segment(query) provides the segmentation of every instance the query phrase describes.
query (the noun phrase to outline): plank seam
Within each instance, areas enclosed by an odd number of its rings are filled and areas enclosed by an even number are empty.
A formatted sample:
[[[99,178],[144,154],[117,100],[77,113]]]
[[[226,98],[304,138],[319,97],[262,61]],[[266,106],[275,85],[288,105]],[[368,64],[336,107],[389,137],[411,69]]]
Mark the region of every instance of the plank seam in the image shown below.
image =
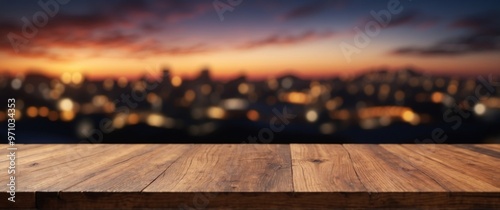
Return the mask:
[[[354,162],[348,149],[346,148],[345,148],[344,144],[342,144],[342,148],[346,151],[351,162],[351,165],[355,173],[357,178],[362,185],[366,192],[371,193],[366,189],[368,189],[363,182],[360,177],[356,169],[356,167],[354,167]]]
[[[148,184],[142,189],[141,190],[140,192],[145,192],[143,191],[147,188],[153,183],[161,176],[164,175],[167,170],[182,157],[185,155],[186,155],[187,152],[186,152],[181,155],[180,155],[173,161],[156,177]],[[192,144],[191,144],[188,150],[192,148]]]
[[[433,177],[429,175],[429,174],[422,170],[420,168],[408,161],[403,158],[402,158],[398,155],[390,151],[386,150],[388,152],[394,154],[394,156],[400,159],[404,162],[410,165],[414,168],[416,169],[423,174],[428,177],[445,190],[449,193],[450,192],[452,192],[449,189],[439,182]],[[414,153],[416,154],[423,157],[424,158],[429,159],[423,155],[419,153]],[[401,143],[400,146],[402,147]],[[431,161],[433,161],[432,159]]]
[[[62,165],[68,164],[85,158],[90,158],[94,156],[101,155],[102,153],[112,149],[111,147],[94,154],[80,156],[80,158],[78,158],[63,162],[50,166],[47,166],[43,168],[39,168],[35,170],[31,171],[33,173],[38,171],[43,170],[50,167],[56,167]]]
[[[420,155],[425,158],[438,164],[444,167],[459,173],[461,173],[473,179],[475,179],[483,183],[490,184],[488,185],[495,186],[495,185],[490,183],[490,182],[483,179],[478,179],[476,175],[475,177],[476,174],[464,174],[464,172],[456,168],[459,168],[454,164],[447,163],[447,161],[443,161],[439,158],[430,156],[432,157],[425,156],[423,152],[419,151],[414,151],[415,153]],[[402,147],[406,148],[411,150],[408,145],[404,145],[403,143]],[[463,155],[467,155],[467,156],[469,155],[465,154]],[[445,146],[447,145],[442,145]]]
[[[473,146],[475,145],[453,145],[453,147],[463,149],[465,149],[471,152],[481,154],[490,156],[494,158],[499,159],[500,157],[500,152],[499,152],[492,150],[484,148]]]
[[[133,156],[115,163],[114,166],[116,166],[128,161],[139,156],[145,155],[155,150],[156,149],[149,149],[143,153],[139,153],[139,154]],[[70,188],[79,184],[87,180],[85,179],[81,180],[81,181],[69,186],[64,189],[59,191],[58,193],[63,191],[66,190],[70,189]],[[93,174],[95,174],[109,170],[111,168],[105,168],[103,169],[98,171]]]
[[[290,170],[291,176],[290,174],[291,179],[292,191],[293,194],[296,192],[294,184],[293,167],[293,158],[291,148],[292,144],[288,144],[289,157],[290,163]]]

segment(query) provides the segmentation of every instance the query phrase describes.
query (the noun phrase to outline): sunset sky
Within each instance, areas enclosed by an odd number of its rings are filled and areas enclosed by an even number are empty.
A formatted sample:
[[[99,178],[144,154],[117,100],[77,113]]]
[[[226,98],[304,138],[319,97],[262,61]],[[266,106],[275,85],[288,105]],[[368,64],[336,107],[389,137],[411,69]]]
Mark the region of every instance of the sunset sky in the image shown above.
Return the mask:
[[[232,6],[225,0],[128,1],[72,0],[63,5],[58,4],[58,11],[47,15],[47,25],[35,28],[39,31],[30,38],[23,35],[23,16],[32,22],[34,15],[45,10],[34,0],[4,1],[0,2],[0,72],[11,72],[41,71],[46,74],[57,75],[67,72],[82,72],[90,77],[127,76],[133,77],[144,73],[145,69],[157,66],[168,66],[175,75],[194,76],[204,67],[210,68],[213,75],[219,78],[228,78],[246,73],[250,77],[264,77],[290,73],[311,77],[357,74],[366,70],[384,67],[391,69],[413,66],[428,73],[470,75],[500,72],[500,0],[458,1],[400,0],[400,13],[391,15],[391,21],[376,35],[371,37],[368,45],[352,55],[350,63],[346,58],[341,47],[343,42],[355,47],[354,39],[359,33],[353,28],[357,27],[364,31],[367,24],[374,19],[370,13],[388,9],[388,0],[366,1],[354,0],[319,1],[263,0],[244,0],[238,5]],[[13,34],[29,41],[16,53],[11,42]],[[233,10],[224,12],[222,21],[213,2],[224,3]],[[55,0],[40,0],[40,2],[55,2]],[[35,21],[44,21],[42,17]]]

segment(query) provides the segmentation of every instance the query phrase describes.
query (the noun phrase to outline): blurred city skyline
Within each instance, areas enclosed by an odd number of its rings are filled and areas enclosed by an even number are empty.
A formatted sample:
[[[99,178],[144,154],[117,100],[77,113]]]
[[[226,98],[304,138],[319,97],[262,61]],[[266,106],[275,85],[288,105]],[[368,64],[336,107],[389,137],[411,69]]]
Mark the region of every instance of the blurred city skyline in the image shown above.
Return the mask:
[[[36,72],[55,77],[67,74],[79,73],[90,79],[112,77],[138,78],[145,74],[147,70],[165,67],[172,70],[173,74],[186,78],[195,78],[201,69],[209,68],[214,78],[228,80],[244,75],[250,78],[263,79],[293,74],[303,78],[317,78],[364,74],[372,69],[386,69],[390,71],[411,67],[430,75],[471,76],[495,74],[500,66],[500,40],[500,12],[494,9],[500,8],[499,1],[344,1],[244,1],[234,6],[226,1],[85,1],[73,0],[61,5],[55,1],[41,1],[45,6],[39,5],[39,1],[15,1],[1,4],[0,33],[3,37],[0,41],[0,72],[14,75]],[[395,4],[399,12],[391,15],[387,25],[380,28],[380,32],[368,37],[367,45],[362,47],[356,46],[355,39],[359,34],[355,27],[368,34],[365,30],[369,22],[375,20],[373,12],[384,18],[381,11],[388,10],[391,2]],[[23,36],[24,18],[32,22],[40,11],[46,12],[47,20],[43,27],[36,27],[36,33],[31,37]],[[13,34],[23,37],[26,42],[17,53],[11,42]],[[355,47],[360,51],[350,55],[348,60],[342,42]],[[221,14],[213,4],[217,3],[231,8]],[[40,18],[34,21],[44,21]]]
[[[500,86],[497,75],[483,75],[473,78],[425,75],[413,69],[402,69],[395,72],[382,69],[350,78],[326,78],[310,80],[288,75],[257,81],[251,81],[243,75],[225,82],[214,80],[209,69],[203,69],[194,79],[184,79],[171,73],[168,69],[163,69],[157,81],[146,76],[131,81],[124,77],[89,80],[77,72],[64,74],[58,78],[51,78],[41,74],[34,74],[0,77],[0,99],[14,98],[16,102],[15,116],[0,110],[0,123],[6,123],[9,116],[15,119],[19,127],[30,128],[17,135],[22,143],[74,143],[78,141],[97,143],[150,143],[154,142],[191,143],[292,143],[415,143],[432,141],[439,143],[490,143],[499,141],[500,105]]]

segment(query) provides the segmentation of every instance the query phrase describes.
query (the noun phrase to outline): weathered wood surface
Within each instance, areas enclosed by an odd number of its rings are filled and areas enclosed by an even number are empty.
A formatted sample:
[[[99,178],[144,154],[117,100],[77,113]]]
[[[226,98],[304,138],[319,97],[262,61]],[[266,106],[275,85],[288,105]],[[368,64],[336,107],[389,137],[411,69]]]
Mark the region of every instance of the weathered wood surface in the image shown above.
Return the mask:
[[[16,203],[7,201],[7,173],[0,177],[1,194],[0,207],[4,209],[22,208],[55,209],[138,209],[151,208],[155,209],[172,208],[176,209],[227,208],[411,208],[500,209],[500,147],[496,145],[447,145],[435,144],[423,145],[303,144],[259,144],[114,144],[89,144],[67,145],[58,144],[36,145],[17,145],[16,174]],[[7,168],[9,161],[4,154],[0,161]],[[7,150],[3,144],[0,149]]]

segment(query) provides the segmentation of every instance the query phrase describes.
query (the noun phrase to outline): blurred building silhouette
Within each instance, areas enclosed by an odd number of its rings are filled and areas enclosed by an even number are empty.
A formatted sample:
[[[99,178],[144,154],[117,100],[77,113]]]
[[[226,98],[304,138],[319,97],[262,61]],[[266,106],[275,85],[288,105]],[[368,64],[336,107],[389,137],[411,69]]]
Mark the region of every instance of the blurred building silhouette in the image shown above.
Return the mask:
[[[198,76],[190,80],[174,75],[166,68],[153,78],[148,74],[134,81],[124,77],[90,80],[80,73],[65,73],[58,79],[35,73],[14,76],[6,75],[0,77],[0,99],[15,98],[16,102],[19,143],[50,142],[75,142],[96,137],[100,133],[104,142],[216,142],[239,143],[251,136],[257,136],[262,129],[269,128],[272,119],[285,109],[295,116],[284,128],[272,136],[272,143],[302,142],[307,143],[321,142],[340,143],[411,143],[431,137],[433,129],[440,128],[446,132],[448,143],[465,143],[498,142],[500,135],[500,95],[498,86],[488,86],[482,79],[424,75],[412,69],[396,71],[378,70],[350,78],[327,78],[309,81],[293,75],[288,75],[251,82],[244,74],[228,81],[212,80],[209,69],[203,69]],[[6,123],[8,118],[6,110],[0,110],[0,123]]]

